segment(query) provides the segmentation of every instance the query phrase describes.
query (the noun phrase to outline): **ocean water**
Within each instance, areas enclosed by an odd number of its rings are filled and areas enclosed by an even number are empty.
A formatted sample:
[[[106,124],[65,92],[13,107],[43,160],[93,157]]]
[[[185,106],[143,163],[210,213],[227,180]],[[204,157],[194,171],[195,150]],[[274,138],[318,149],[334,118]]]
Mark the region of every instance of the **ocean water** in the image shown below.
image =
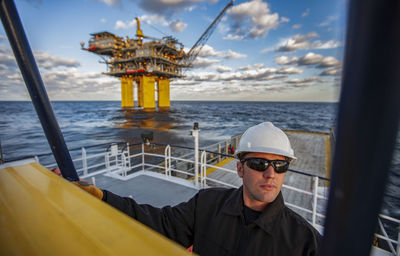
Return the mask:
[[[249,127],[264,121],[270,121],[282,129],[297,129],[313,131],[329,132],[330,127],[335,126],[337,103],[299,103],[277,102],[171,102],[171,108],[167,111],[145,112],[141,110],[124,110],[120,108],[120,102],[52,102],[53,107],[68,147],[73,148],[98,144],[124,141],[132,143],[141,142],[141,133],[150,130],[154,132],[154,142],[178,145],[193,146],[193,140],[189,133],[195,121],[199,123],[200,131],[199,144],[204,146],[227,139],[234,135],[241,133]],[[35,111],[31,102],[0,102],[0,139],[5,160],[51,152]],[[400,141],[397,137],[396,150],[390,175],[386,190],[383,212],[400,219]]]

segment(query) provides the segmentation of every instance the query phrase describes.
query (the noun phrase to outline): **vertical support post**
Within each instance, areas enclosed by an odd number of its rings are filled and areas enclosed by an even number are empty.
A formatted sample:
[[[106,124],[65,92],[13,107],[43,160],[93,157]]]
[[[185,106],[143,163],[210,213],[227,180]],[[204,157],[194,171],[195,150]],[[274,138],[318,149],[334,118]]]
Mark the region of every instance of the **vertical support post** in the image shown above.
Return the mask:
[[[225,141],[225,153],[223,153],[227,155],[228,153],[228,141]]]
[[[313,187],[313,209],[312,220],[312,224],[315,228],[316,220],[317,209],[318,197],[318,191],[319,179],[316,175],[315,177],[313,177],[314,184]]]
[[[158,82],[158,107],[161,108],[169,108],[170,106],[170,83],[169,79],[159,79]]]
[[[164,167],[165,171],[164,169],[165,174],[167,177],[171,176],[171,154],[170,145],[167,145],[165,149],[165,154]]]
[[[131,162],[130,151],[129,142],[126,143],[127,147],[127,156],[129,170],[131,167]]]
[[[133,82],[132,78],[121,77],[120,79],[121,81],[121,107],[125,108],[126,107],[134,107],[133,92]]]
[[[142,142],[142,171],[144,171],[145,161],[144,149],[144,145]]]
[[[204,187],[206,186],[206,173],[207,165],[206,167],[207,161],[207,153],[206,151],[202,151],[201,156],[201,176],[200,178],[201,182],[201,186]]]
[[[218,162],[221,162],[221,154],[220,156],[221,152],[221,146],[219,142],[218,145],[218,154],[219,152],[218,158]]]
[[[83,175],[87,175],[88,174],[87,161],[87,156],[86,151],[84,147],[82,147],[82,161]]]
[[[199,174],[198,176],[199,167],[198,169],[199,155],[199,144],[198,140],[199,134],[199,127],[197,121],[195,124],[194,122],[194,127],[192,131],[191,129],[191,134],[194,138],[194,149],[195,151],[194,156],[195,164],[194,168],[195,180],[195,186],[198,186],[198,180]]]
[[[155,109],[155,88],[154,90],[155,82],[155,78],[152,76],[142,76],[140,77],[140,81],[141,93],[140,98],[143,104],[142,107],[145,109]]]

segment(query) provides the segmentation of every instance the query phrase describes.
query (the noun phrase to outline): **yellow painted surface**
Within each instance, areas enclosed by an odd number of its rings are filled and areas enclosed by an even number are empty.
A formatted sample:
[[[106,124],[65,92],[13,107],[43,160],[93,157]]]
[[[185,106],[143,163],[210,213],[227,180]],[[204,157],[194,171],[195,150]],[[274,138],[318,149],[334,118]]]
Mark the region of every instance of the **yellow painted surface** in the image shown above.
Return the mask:
[[[127,103],[126,102],[126,91],[127,83],[127,79],[123,77],[120,78],[121,84],[121,107],[125,107]]]
[[[215,165],[216,167],[211,167],[206,169],[206,176],[212,173],[218,169],[217,167],[223,167],[225,165],[233,160],[235,160],[235,158],[231,158],[229,157],[216,164]],[[194,180],[194,177],[192,177],[187,180]]]
[[[187,255],[186,251],[162,236],[127,216],[117,210],[49,171],[37,163],[33,163],[0,169],[0,255]]]
[[[146,109],[154,109],[155,107],[155,78],[151,76],[142,76],[141,78],[140,76],[140,81],[142,92],[141,99],[143,103],[142,107]]]
[[[170,106],[170,81],[167,79],[160,79],[158,83],[158,106],[161,108],[169,108]]]
[[[122,77],[120,78],[121,82],[121,107],[134,107],[133,92],[133,80],[130,78],[126,78]]]
[[[143,107],[143,92],[142,88],[143,86],[140,79],[138,79],[137,81],[136,79],[137,87],[137,94],[138,100],[137,98],[138,106],[139,107]]]

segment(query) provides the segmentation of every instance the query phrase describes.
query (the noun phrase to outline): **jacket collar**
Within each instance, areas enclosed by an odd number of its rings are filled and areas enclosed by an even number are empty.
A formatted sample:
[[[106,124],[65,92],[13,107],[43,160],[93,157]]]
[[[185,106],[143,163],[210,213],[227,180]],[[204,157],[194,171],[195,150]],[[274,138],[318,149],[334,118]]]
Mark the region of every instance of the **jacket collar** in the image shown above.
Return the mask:
[[[275,200],[271,203],[267,205],[260,216],[255,222],[256,226],[257,225],[265,231],[271,234],[276,222],[276,219],[281,211],[285,207],[283,197],[280,191]],[[238,189],[234,190],[231,194],[227,199],[222,209],[223,212],[229,215],[237,216],[241,216],[243,213],[243,186]]]

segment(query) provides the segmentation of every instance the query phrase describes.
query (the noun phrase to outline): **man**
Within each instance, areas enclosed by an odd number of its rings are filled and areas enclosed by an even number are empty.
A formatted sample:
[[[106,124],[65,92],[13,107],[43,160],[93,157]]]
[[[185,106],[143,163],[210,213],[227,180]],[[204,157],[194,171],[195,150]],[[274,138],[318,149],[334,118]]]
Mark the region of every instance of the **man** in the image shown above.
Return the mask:
[[[284,205],[281,189],[285,174],[288,169],[290,161],[296,159],[287,136],[284,132],[269,122],[265,122],[248,129],[242,136],[235,154],[239,160],[237,164],[237,173],[243,180],[243,186],[238,189],[212,188],[201,190],[191,199],[174,207],[167,206],[161,209],[146,205],[140,205],[130,198],[123,198],[108,191],[102,191],[94,186],[81,183],[76,184],[111,205],[182,245],[186,247],[193,245],[193,251],[202,255],[316,255],[320,238],[320,234],[305,220]]]

